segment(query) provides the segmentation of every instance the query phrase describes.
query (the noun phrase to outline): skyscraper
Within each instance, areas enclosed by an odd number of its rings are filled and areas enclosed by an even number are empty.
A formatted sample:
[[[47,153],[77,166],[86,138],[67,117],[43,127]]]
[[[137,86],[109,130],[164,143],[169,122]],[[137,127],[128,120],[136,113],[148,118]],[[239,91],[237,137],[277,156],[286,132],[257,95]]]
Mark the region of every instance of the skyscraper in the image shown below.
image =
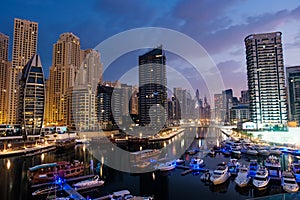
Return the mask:
[[[17,118],[18,98],[18,88],[19,80],[22,75],[22,70],[23,68],[37,51],[38,27],[38,23],[20,19],[15,18],[14,21],[13,49],[12,56],[12,67],[10,71],[9,78],[10,78],[9,82],[8,109],[8,123],[12,124],[16,123]]]
[[[73,87],[69,87],[67,90],[67,125],[74,127],[78,130],[83,131],[92,130],[96,130],[97,128],[96,104],[97,86],[101,81],[102,77],[102,64],[100,60],[100,53],[92,49],[87,50],[83,51],[84,57],[83,61],[80,66],[79,70],[76,71],[76,78]]]
[[[7,116],[8,94],[7,96],[8,88],[7,90],[8,84],[8,75],[10,64],[10,63],[8,60],[8,59],[9,37],[1,33],[0,34],[0,124],[4,124],[7,123]]]
[[[287,85],[288,99],[288,103],[289,109],[288,107],[289,115],[289,120],[297,122],[298,127],[300,124],[300,66],[293,66],[291,67],[287,67],[286,70]]]
[[[215,117],[214,115],[215,121],[217,124],[221,122],[222,120],[222,113],[223,105],[222,94],[214,94],[214,111]]]
[[[166,68],[166,58],[162,49],[162,46],[161,46],[148,52],[143,55],[139,56],[139,115],[140,125],[145,126],[149,125],[151,123],[152,128],[161,128],[165,123],[167,112],[167,91]]]
[[[245,41],[246,52],[247,68],[248,86],[250,98],[250,120],[255,123],[256,123],[258,128],[266,128],[281,124],[287,124],[287,107],[285,87],[284,67],[283,58],[283,53],[281,37],[282,33],[280,32],[271,32],[273,33],[254,34],[247,36],[244,41]]]
[[[72,33],[62,33],[60,37],[56,44],[53,45],[53,52],[52,65],[50,69],[50,76],[47,82],[47,89],[48,87],[47,95],[46,122],[49,124],[67,125],[68,112],[67,111],[67,91],[69,87],[73,87],[74,85],[76,71],[78,70],[81,63],[81,57],[80,42],[79,38]]]
[[[224,122],[224,124],[229,124],[230,120],[230,109],[232,108],[233,104],[232,105],[233,101],[232,102],[233,98],[233,93],[232,89],[229,89],[222,91],[222,122]]]
[[[18,117],[18,122],[24,129],[27,135],[36,134],[40,134],[41,129],[43,124],[44,116],[45,94],[45,89],[44,76],[40,58],[38,55],[34,55],[29,61],[22,71],[22,76],[20,80],[19,100]]]

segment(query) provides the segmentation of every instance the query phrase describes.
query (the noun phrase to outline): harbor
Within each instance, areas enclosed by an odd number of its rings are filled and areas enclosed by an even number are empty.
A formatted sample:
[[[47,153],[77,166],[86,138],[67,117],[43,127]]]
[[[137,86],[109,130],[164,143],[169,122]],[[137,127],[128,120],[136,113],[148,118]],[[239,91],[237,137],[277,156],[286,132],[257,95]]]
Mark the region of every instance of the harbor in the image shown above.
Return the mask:
[[[289,195],[283,190],[280,181],[271,181],[264,190],[257,189],[252,183],[244,187],[238,187],[235,181],[237,174],[229,176],[225,181],[219,184],[214,184],[210,181],[203,181],[202,178],[208,171],[212,175],[218,164],[223,163],[230,169],[229,164],[233,158],[233,154],[227,156],[224,148],[218,149],[214,146],[224,144],[229,141],[226,135],[216,128],[198,128],[194,127],[185,131],[171,139],[170,143],[174,143],[174,147],[168,151],[168,157],[176,156],[175,147],[178,149],[182,145],[182,141],[187,141],[192,140],[185,153],[177,160],[178,164],[174,164],[174,168],[163,167],[154,169],[151,172],[139,174],[123,172],[115,170],[104,164],[93,156],[92,152],[88,150],[88,144],[75,145],[75,148],[67,152],[61,153],[49,152],[31,156],[32,157],[20,156],[0,159],[0,164],[5,167],[0,173],[7,183],[1,189],[1,198],[6,199],[18,199],[22,196],[27,196],[27,199],[45,199],[54,195],[58,197],[71,197],[74,199],[111,199],[114,192],[128,190],[132,196],[154,197],[154,199],[179,199],[188,198],[192,199],[198,196],[204,196],[205,198],[222,199],[245,199],[266,198],[270,195],[284,195],[286,199],[299,193]],[[40,183],[40,185],[32,185],[28,184],[27,170],[40,164],[78,160],[88,166],[84,171],[82,175],[77,177],[66,178],[65,181],[56,193],[52,192],[38,197],[32,196],[33,193],[41,188],[46,188],[52,185],[48,183]],[[258,165],[266,166],[266,160],[269,156],[253,155],[242,153],[237,160],[241,165],[249,166],[252,160],[257,160]],[[300,158],[292,153],[287,152],[276,156],[279,160],[283,171],[287,170],[291,164],[297,162]],[[96,175],[105,182],[100,186],[76,190],[73,185],[81,182],[85,180],[91,180]],[[166,163],[165,159],[152,164],[157,167],[159,163]],[[166,142],[159,142],[155,147],[160,145],[162,149]],[[17,171],[22,172],[23,175],[14,173]],[[214,153],[210,150],[215,148]],[[91,169],[91,162],[93,166]]]

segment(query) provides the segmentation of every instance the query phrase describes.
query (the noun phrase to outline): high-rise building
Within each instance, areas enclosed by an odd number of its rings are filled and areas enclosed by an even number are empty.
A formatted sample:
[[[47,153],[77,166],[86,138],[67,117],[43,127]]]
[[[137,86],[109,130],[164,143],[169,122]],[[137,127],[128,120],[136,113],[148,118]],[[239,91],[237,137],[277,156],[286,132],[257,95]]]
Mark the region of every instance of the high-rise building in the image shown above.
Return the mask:
[[[143,55],[139,56],[139,115],[140,125],[145,126],[151,125],[154,129],[162,128],[165,124],[167,117],[167,90],[166,67],[166,58],[161,46],[148,52]]]
[[[223,106],[222,102],[223,102],[222,98],[222,94],[214,94],[214,112],[215,116],[213,117],[216,119],[214,119],[217,124],[219,124],[222,120],[222,112]]]
[[[68,88],[74,86],[75,79],[75,75],[80,66],[82,58],[82,54],[80,48],[80,39],[72,33],[64,33],[60,35],[58,42],[53,45],[53,52],[52,65],[50,69],[50,76],[47,82],[47,104],[45,121],[48,124],[67,125],[68,114],[71,114],[68,112],[67,99],[67,92]]]
[[[0,124],[4,124],[7,123],[7,118],[8,94],[8,74],[10,66],[11,63],[8,60],[9,39],[9,37],[1,33],[0,34]]]
[[[187,93],[186,89],[178,88],[174,88],[173,90],[174,98],[177,100],[175,101],[174,102],[174,118],[178,120],[187,118],[186,117],[187,111]]]
[[[96,111],[96,105],[97,85],[101,82],[102,76],[102,65],[99,52],[92,49],[87,50],[83,51],[83,60],[80,66],[79,70],[76,71],[76,78],[73,86],[69,87],[67,90],[67,104],[66,102],[67,110],[67,125],[80,131],[89,131],[98,129]]]
[[[22,71],[22,76],[20,80],[19,100],[18,117],[18,123],[21,124],[23,130],[25,131],[26,135],[35,135],[40,134],[41,129],[43,124],[44,116],[45,94],[45,89],[44,76],[40,58],[38,55],[34,55],[29,61]]]
[[[287,87],[288,97],[288,103],[289,121],[293,121],[297,122],[297,125],[300,126],[300,66],[294,66],[290,67],[287,67],[286,70]]]
[[[230,122],[230,110],[233,105],[233,93],[232,89],[228,89],[223,91],[222,92],[222,122],[224,122],[224,124],[229,124]]]
[[[243,104],[249,104],[249,99],[250,99],[249,95],[249,91],[247,90],[242,90],[241,92],[240,103]]]
[[[245,41],[246,52],[247,68],[248,85],[250,100],[250,120],[255,123],[256,123],[258,128],[268,128],[277,125],[282,125],[287,123],[287,107],[285,85],[283,54],[282,42],[281,38],[282,32],[271,32],[273,33],[254,34],[247,36],[244,41]]]
[[[15,124],[17,119],[18,98],[19,96],[18,92],[19,84],[19,80],[22,75],[22,71],[24,67],[32,57],[32,56],[36,54],[37,49],[38,29],[38,23],[26,20],[19,19],[15,18],[14,21],[13,45],[12,54],[12,67],[10,71],[9,78],[10,78],[9,82],[8,99],[9,104],[8,105],[8,123]]]

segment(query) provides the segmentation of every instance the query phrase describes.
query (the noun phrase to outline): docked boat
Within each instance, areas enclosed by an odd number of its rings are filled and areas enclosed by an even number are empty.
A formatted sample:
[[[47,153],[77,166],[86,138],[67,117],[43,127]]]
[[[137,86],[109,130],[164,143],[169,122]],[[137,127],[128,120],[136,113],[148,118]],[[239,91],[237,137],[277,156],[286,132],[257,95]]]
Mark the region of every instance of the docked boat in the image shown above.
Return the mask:
[[[298,149],[296,149],[292,151],[291,154],[296,156],[300,156],[300,150]]]
[[[292,171],[292,172],[294,175],[297,183],[299,183],[300,181],[300,161],[297,162],[293,163],[292,163],[290,167]]]
[[[32,193],[32,196],[42,195],[46,194],[53,193],[56,191],[58,191],[62,188],[61,187],[60,185],[51,185],[51,186],[43,188],[37,190]]]
[[[258,153],[258,155],[263,156],[269,156],[270,155],[270,151],[265,148],[266,147],[258,146],[256,149]]]
[[[99,176],[95,176],[94,178],[90,180],[86,180],[78,182],[78,183],[72,185],[74,186],[76,190],[81,189],[96,187],[101,186],[104,184],[104,181],[99,179]]]
[[[204,162],[203,159],[196,157],[195,157],[191,159],[190,163],[190,167],[193,168],[200,168],[204,166]]]
[[[76,160],[72,163],[65,161],[43,164],[34,166],[34,167],[29,168],[28,175],[29,178],[32,183],[36,183],[50,181],[54,181],[58,178],[56,177],[64,178],[68,178],[78,176],[84,173],[84,164]]]
[[[223,163],[218,164],[215,170],[214,169],[212,176],[211,174],[210,180],[214,185],[218,185],[223,183],[228,180],[229,176],[230,178],[230,173],[229,173],[227,164],[223,162]]]
[[[299,187],[293,174],[291,173],[293,172],[288,171],[284,171],[282,174],[281,185],[284,191],[289,192],[287,193],[296,192],[299,190]]]
[[[174,165],[170,162],[166,162],[168,163],[163,163],[159,165],[158,165],[157,169],[163,172],[164,171],[170,171],[174,169],[175,169],[175,165]]]
[[[232,153],[231,151],[232,157],[239,158],[241,157],[241,150],[239,149],[232,149]]]
[[[134,162],[143,161],[152,160],[156,160],[159,156],[161,154],[161,150],[155,149],[146,149],[144,150],[143,150],[135,152],[130,153],[130,161]]]
[[[253,179],[253,185],[258,189],[265,189],[268,184],[270,179],[268,175],[268,170],[265,168],[260,168],[256,173],[256,174]]]
[[[68,150],[73,149],[74,149],[75,145],[76,145],[76,141],[75,138],[69,138],[65,139],[62,139],[56,140],[55,147],[56,145],[56,153],[63,153]]]
[[[265,162],[265,167],[267,168],[269,175],[271,179],[278,180],[280,181],[281,179],[281,166],[279,158],[275,157],[277,156],[272,155],[268,157]]]
[[[249,169],[246,167],[241,167],[240,166],[239,171],[236,178],[235,179],[235,183],[238,185],[236,186],[243,187],[247,186],[251,179],[251,177],[249,175]]]
[[[187,149],[186,154],[193,155],[194,155],[200,151],[196,149],[190,149],[192,150],[188,150]]]
[[[249,175],[252,177],[254,177],[256,173],[259,168],[259,164],[258,164],[257,160],[250,160],[249,167]]]
[[[233,158],[228,162],[228,171],[229,171],[231,175],[237,175],[240,165],[240,164],[237,159]]]
[[[258,151],[251,147],[249,147],[246,152],[246,154],[256,156],[258,155]]]
[[[281,155],[282,153],[279,148],[273,147],[271,147],[269,151],[271,155]]]
[[[185,161],[182,159],[179,158],[175,160],[172,162],[174,165],[180,165],[184,163]]]
[[[205,182],[210,181],[210,178],[211,174],[208,170],[207,172],[203,173],[200,178],[201,181]]]

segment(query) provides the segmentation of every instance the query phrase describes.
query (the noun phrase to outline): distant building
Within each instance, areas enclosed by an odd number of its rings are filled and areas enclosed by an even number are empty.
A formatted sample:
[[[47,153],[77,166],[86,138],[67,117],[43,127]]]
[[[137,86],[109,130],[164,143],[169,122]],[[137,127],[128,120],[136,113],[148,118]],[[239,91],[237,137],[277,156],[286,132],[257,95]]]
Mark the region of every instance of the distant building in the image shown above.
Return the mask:
[[[202,104],[199,108],[200,112],[200,121],[202,124],[203,125],[208,125],[210,124],[211,116],[211,108],[207,101],[207,99],[205,96],[204,99],[203,106]]]
[[[243,104],[249,104],[250,99],[249,95],[249,91],[248,90],[244,90],[242,91],[241,92],[240,103]]]
[[[175,88],[173,89],[174,99],[174,119],[181,120],[179,119],[184,119],[186,118],[187,110],[187,93],[186,89],[179,88]]]
[[[7,115],[8,109],[7,111],[8,103],[8,96],[9,78],[9,73],[11,66],[11,62],[8,61],[9,38],[9,37],[1,33],[0,34],[0,124],[4,124],[8,123],[7,119]]]
[[[233,93],[232,89],[229,89],[222,91],[222,122],[225,124],[229,124],[230,122],[230,110],[233,105]]]
[[[286,70],[287,87],[288,97],[288,105],[289,121],[293,121],[297,122],[297,125],[300,126],[300,66],[295,66],[291,67],[287,67]]]
[[[152,128],[159,129],[163,127],[166,121],[167,117],[167,90],[166,67],[166,58],[161,46],[139,56],[139,118],[139,122],[141,126],[150,126],[150,122]]]
[[[258,128],[265,128],[267,129],[277,125],[281,126],[287,124],[287,106],[285,86],[283,55],[282,43],[281,38],[282,32],[274,32],[270,33],[253,34],[246,37],[245,40],[247,65],[248,85],[250,100],[250,118],[252,122],[256,123]]]
[[[9,77],[8,102],[8,113],[7,120],[9,124],[16,124],[19,99],[18,100],[19,94],[19,80],[22,75],[22,71],[24,67],[32,57],[32,56],[36,54],[37,49],[38,29],[38,23],[26,20],[15,18],[14,21],[13,45],[12,54],[12,66],[8,76]]]
[[[44,117],[45,93],[45,88],[44,75],[42,67],[40,58],[38,55],[34,55],[29,61],[22,71],[22,76],[20,82],[19,98],[18,118],[18,122],[27,135],[36,135],[40,134],[43,123]]]
[[[232,125],[236,125],[241,122],[245,122],[250,120],[249,105],[250,104],[240,104],[236,106],[233,106],[230,110],[230,124]]]
[[[215,115],[214,117],[215,123],[219,124],[222,120],[223,105],[222,94],[214,94],[214,111]]]

